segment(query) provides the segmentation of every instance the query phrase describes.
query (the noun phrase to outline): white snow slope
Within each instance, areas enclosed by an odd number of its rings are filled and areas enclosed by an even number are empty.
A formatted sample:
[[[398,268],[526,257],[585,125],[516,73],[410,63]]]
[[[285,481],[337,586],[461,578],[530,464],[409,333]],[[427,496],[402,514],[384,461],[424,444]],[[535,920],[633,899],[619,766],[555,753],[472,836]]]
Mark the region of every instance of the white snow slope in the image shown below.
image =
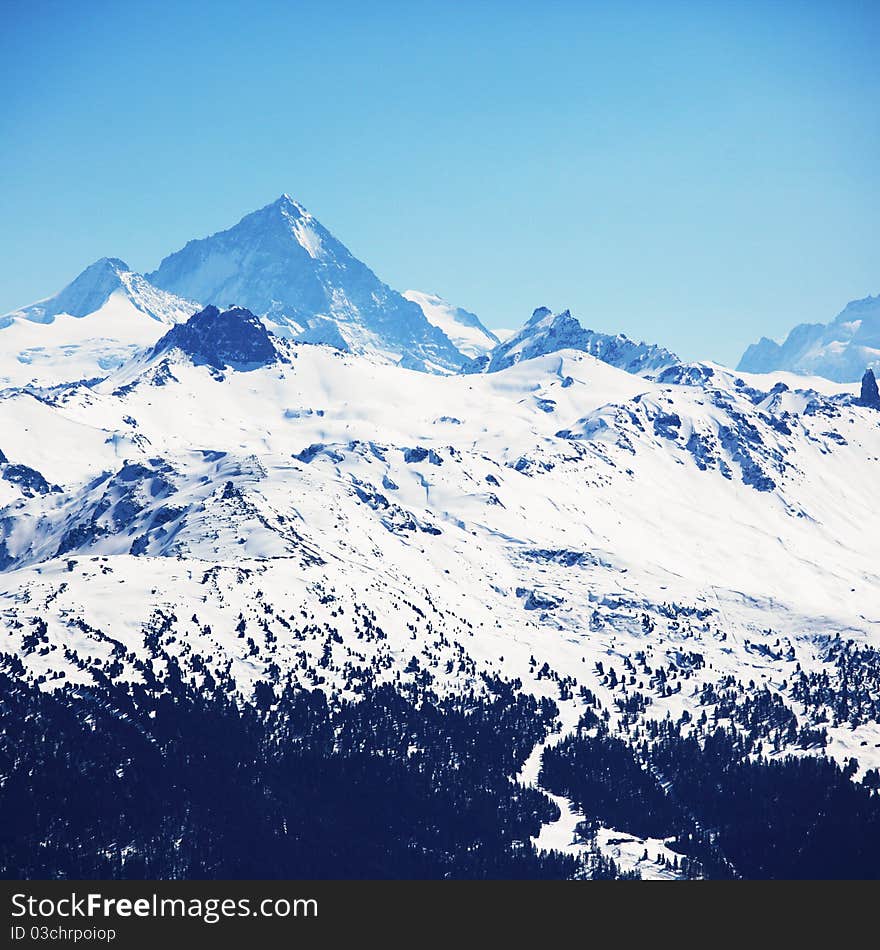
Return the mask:
[[[414,290],[403,291],[404,297],[420,306],[428,321],[441,329],[461,353],[471,358],[485,354],[501,342],[498,336],[484,326],[476,315],[462,308],[454,306],[439,296]]]

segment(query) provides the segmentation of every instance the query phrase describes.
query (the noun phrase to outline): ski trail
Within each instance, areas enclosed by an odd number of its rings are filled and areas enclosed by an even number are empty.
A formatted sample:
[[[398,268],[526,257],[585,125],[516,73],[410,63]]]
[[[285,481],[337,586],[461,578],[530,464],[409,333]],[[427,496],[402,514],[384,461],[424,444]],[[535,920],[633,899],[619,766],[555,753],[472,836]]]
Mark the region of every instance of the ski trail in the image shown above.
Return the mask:
[[[713,585],[709,588],[713,593],[719,614],[725,626],[725,630],[729,635],[734,644],[738,646],[741,645],[736,633],[734,626],[731,622],[729,617],[719,598],[717,588]]]
[[[530,840],[537,850],[554,850],[563,852],[574,857],[580,857],[589,847],[576,841],[576,826],[584,818],[569,799],[545,790],[538,782],[543,752],[556,745],[574,731],[579,720],[581,709],[575,700],[559,703],[560,731],[549,735],[544,741],[533,748],[518,777],[519,783],[539,790],[554,802],[560,810],[560,817],[554,821],[543,824],[538,835]]]
[[[605,827],[598,828],[594,839],[584,842],[578,835],[577,826],[586,817],[569,799],[549,791],[538,782],[543,752],[555,746],[576,730],[583,707],[575,700],[558,703],[561,729],[534,747],[518,776],[518,781],[541,792],[558,806],[560,814],[556,820],[542,824],[537,836],[531,838],[532,845],[540,852],[553,850],[578,859],[595,856],[597,852],[614,860],[622,871],[638,871],[643,879],[678,879],[679,874],[663,865],[661,858],[671,861],[680,856],[670,849],[664,839],[643,838]]]

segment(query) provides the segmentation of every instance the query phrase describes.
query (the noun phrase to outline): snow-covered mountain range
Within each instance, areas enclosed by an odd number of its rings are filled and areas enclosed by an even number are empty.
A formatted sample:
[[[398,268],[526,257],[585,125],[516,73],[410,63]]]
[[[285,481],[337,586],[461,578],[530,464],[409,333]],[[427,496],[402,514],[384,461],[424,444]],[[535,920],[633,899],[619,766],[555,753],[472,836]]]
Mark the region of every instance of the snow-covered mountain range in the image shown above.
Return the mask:
[[[820,375],[839,382],[854,382],[859,380],[867,367],[880,368],[880,295],[851,301],[830,324],[801,324],[793,328],[781,344],[765,337],[747,348],[738,365],[740,371],[761,373],[784,370],[807,375]]]
[[[463,373],[493,372],[510,367],[521,361],[565,349],[581,350],[617,368],[638,374],[651,374],[678,363],[678,358],[663,347],[629,340],[624,334],[611,335],[587,329],[567,310],[555,315],[545,306],[536,309],[523,328],[509,336],[489,351],[478,356],[463,368]]]
[[[0,385],[51,385],[102,376],[143,347],[156,341],[166,325],[186,319],[206,304],[219,307],[244,306],[260,317],[274,334],[302,342],[318,343],[412,369],[433,373],[497,371],[518,361],[565,348],[579,349],[626,371],[649,374],[677,362],[675,355],[659,346],[631,341],[624,334],[610,335],[586,329],[567,311],[554,315],[545,308],[538,308],[523,328],[500,340],[476,315],[433,294],[410,290],[401,294],[384,284],[299,203],[287,195],[243,218],[236,226],[207,238],[195,240],[164,259],[157,270],[143,277],[118,259],[106,258],[91,265],[56,295],[0,317]]]
[[[785,373],[737,373],[710,363],[683,363],[664,348],[587,330],[569,313],[537,309],[523,329],[501,343],[473,316],[431,295],[390,290],[287,196],[219,235],[189,244],[144,279],[116,260],[100,261],[54,298],[12,314],[0,331],[6,387],[0,390],[0,627],[6,671],[46,692],[104,690],[105,699],[134,684],[186,683],[271,710],[286,692],[321,690],[335,709],[377,687],[420,690],[424,702],[492,694],[535,697],[553,725],[506,765],[517,802],[525,785],[548,809],[521,847],[558,850],[587,875],[611,858],[617,871],[662,877],[741,872],[735,836],[699,796],[677,817],[646,824],[641,809],[615,800],[591,813],[578,780],[562,778],[584,742],[630,763],[611,784],[648,782],[662,804],[686,794],[666,776],[669,737],[704,744],[714,729],[738,738],[735,759],[786,776],[790,757],[829,757],[831,779],[870,801],[880,757],[880,519],[874,497],[880,462],[880,403],[872,375],[861,386]]]
[[[53,384],[104,375],[140,348],[156,341],[166,324],[182,321],[207,304],[246,306],[279,335],[338,348],[427,372],[455,372],[478,350],[472,349],[485,337],[485,349],[498,341],[475,317],[428,294],[411,301],[382,282],[297,202],[285,195],[271,204],[244,217],[236,226],[210,237],[189,242],[186,247],[164,259],[156,271],[144,277],[116,258],[105,258],[91,265],[56,295],[0,317],[0,385]],[[463,346],[461,351],[443,330],[449,329]],[[42,328],[52,323],[51,334]]]

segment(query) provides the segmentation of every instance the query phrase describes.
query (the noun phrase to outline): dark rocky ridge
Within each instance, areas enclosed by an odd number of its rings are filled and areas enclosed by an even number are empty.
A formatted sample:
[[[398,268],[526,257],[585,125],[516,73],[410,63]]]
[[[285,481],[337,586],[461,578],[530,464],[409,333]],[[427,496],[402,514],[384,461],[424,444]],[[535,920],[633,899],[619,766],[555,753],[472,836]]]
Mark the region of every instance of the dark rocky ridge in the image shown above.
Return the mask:
[[[221,369],[229,367],[238,369],[269,365],[278,361],[278,355],[269,333],[259,319],[247,309],[236,307],[221,312],[217,307],[210,305],[194,315],[185,323],[176,325],[163,336],[153,348],[151,355],[155,356],[175,348],[185,353],[195,362]]]

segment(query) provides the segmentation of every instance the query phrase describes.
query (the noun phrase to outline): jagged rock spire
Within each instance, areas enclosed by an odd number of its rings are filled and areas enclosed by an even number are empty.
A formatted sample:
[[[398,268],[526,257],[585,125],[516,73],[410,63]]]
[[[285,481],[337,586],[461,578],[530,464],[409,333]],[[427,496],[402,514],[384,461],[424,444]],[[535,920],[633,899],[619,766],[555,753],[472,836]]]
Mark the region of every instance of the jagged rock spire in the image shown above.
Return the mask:
[[[878,391],[878,385],[873,370],[869,367],[864,374],[861,383],[861,391],[859,400],[860,404],[874,408],[880,409],[880,391]]]

